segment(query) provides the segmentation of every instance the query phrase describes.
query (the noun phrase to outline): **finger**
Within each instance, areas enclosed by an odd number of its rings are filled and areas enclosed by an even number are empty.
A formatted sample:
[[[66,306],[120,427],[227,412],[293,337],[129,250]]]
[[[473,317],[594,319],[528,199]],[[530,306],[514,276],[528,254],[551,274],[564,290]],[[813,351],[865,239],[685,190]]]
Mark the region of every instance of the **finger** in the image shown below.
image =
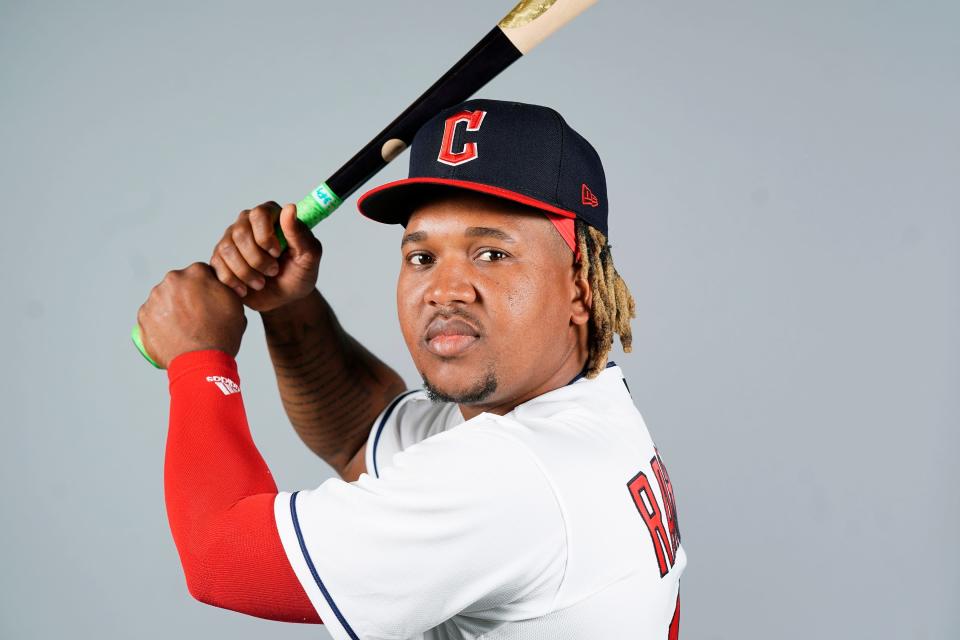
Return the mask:
[[[232,229],[231,236],[245,262],[260,273],[269,276],[275,276],[279,271],[279,267],[275,258],[259,246],[254,236],[252,224],[236,223]],[[250,214],[252,220],[253,212]]]
[[[214,254],[210,260],[210,265],[214,270],[220,282],[234,290],[240,297],[244,297],[247,293],[247,288],[233,273],[226,265],[222,259],[218,254]]]
[[[296,216],[296,205],[291,203],[283,206],[280,215],[280,221],[281,227],[291,252],[295,254],[315,252],[317,243],[315,238],[309,228],[301,221]]]
[[[274,227],[279,216],[281,209],[275,202],[268,202],[250,211],[249,220],[254,238],[258,246],[275,258],[279,257],[281,253],[280,243],[275,232]]]
[[[245,286],[257,290],[261,289],[264,285],[265,280],[262,275],[248,264],[246,262],[233,240],[231,236],[226,236],[216,248],[216,253],[222,259],[226,266],[241,282]]]
[[[213,275],[212,270],[209,264],[201,261],[197,261],[192,263],[182,270],[183,274],[195,277],[208,278]]]

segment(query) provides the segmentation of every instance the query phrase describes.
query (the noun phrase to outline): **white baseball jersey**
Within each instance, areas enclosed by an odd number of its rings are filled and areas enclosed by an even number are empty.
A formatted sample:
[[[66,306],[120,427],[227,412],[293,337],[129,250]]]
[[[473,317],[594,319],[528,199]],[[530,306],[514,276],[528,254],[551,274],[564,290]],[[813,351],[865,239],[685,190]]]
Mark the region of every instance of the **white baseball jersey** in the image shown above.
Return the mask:
[[[677,636],[679,579],[686,565],[669,478],[618,367],[612,364],[593,380],[581,378],[529,401],[503,416],[483,413],[465,422],[456,404],[432,403],[423,391],[406,392],[394,400],[374,423],[367,445],[367,472],[353,483],[331,477],[314,490],[279,494],[274,505],[277,525],[287,558],[334,639],[427,640],[480,639],[666,639]]]

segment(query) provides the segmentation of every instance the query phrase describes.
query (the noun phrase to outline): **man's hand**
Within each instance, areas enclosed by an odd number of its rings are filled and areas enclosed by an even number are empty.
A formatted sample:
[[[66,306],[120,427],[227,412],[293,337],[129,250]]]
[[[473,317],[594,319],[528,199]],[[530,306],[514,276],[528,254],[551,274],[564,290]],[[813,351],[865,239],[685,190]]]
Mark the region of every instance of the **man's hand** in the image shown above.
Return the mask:
[[[236,357],[246,325],[242,303],[230,289],[219,282],[213,270],[209,265],[197,262],[184,269],[169,271],[159,285],[153,288],[147,300],[138,310],[138,320],[145,348],[161,368],[166,368],[175,357],[185,352],[216,348]]]
[[[315,289],[323,247],[306,225],[296,218],[296,206],[290,203],[282,208],[276,203],[271,201],[240,213],[236,222],[229,226],[215,248],[210,262],[220,282],[234,290],[249,308],[262,312],[269,311],[302,298]],[[279,241],[274,230],[278,218],[288,245],[287,251],[281,256]]]

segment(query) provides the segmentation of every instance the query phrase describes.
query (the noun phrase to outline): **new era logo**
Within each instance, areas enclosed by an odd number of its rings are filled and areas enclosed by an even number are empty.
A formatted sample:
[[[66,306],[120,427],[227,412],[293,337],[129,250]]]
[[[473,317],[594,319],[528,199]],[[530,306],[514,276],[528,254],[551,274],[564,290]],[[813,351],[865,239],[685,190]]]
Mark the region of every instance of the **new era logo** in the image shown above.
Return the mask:
[[[599,207],[599,202],[597,197],[584,182],[581,189],[582,199],[582,204],[587,205],[593,207]]]
[[[220,376],[207,376],[206,380],[215,384],[221,390],[224,395],[229,395],[240,392],[240,388],[235,382],[228,378]]]

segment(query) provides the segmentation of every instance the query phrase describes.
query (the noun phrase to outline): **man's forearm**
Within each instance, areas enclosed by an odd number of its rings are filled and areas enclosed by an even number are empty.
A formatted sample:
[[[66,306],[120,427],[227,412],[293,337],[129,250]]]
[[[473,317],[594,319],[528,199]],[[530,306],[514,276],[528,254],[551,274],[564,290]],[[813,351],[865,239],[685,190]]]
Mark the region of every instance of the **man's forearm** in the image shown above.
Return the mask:
[[[221,350],[202,350],[181,354],[169,364],[170,420],[164,464],[164,487],[168,519],[190,593],[201,602],[264,618],[294,622],[321,622],[287,557],[276,526],[274,506],[278,491],[271,472],[254,444],[246,418],[235,359]]]
[[[318,291],[314,291],[303,299],[261,315],[283,405],[296,431],[305,444],[340,473],[365,442],[372,422],[392,398],[406,388],[400,376],[343,330],[331,308]]]

